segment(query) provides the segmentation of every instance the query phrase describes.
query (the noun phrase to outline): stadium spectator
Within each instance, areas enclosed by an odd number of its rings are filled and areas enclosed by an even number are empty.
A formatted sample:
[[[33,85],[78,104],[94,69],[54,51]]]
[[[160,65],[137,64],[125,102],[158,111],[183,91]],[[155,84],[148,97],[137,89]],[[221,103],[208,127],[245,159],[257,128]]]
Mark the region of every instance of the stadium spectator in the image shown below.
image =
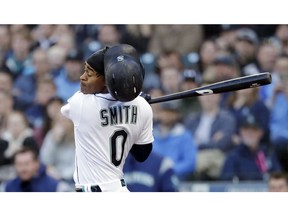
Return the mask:
[[[57,90],[55,85],[51,78],[47,78],[45,79],[43,78],[36,83],[36,89],[35,98],[32,104],[26,109],[25,114],[31,127],[35,130],[35,129],[43,127],[44,122],[44,118],[45,108],[47,105],[50,99],[54,98],[56,95]]]
[[[15,167],[17,175],[14,179],[4,182],[2,186],[2,190],[6,192],[52,192],[65,191],[69,191],[69,189],[66,185],[59,181],[46,174],[46,167],[39,161],[38,157],[38,153],[33,149],[25,147],[25,148],[20,149],[15,153],[14,162]]]
[[[228,108],[235,117],[237,126],[237,134],[234,138],[234,142],[235,144],[239,144],[239,134],[240,124],[243,118],[244,118],[250,115],[259,116],[256,118],[260,119],[263,130],[263,136],[261,140],[262,140],[263,144],[267,144],[270,142],[269,137],[270,112],[262,100],[260,100],[258,92],[259,92],[259,88],[249,88],[251,89],[247,89],[236,91],[231,93],[227,102],[228,102]]]
[[[59,73],[59,75],[54,78],[54,81],[56,85],[57,89],[57,96],[61,98],[65,101],[67,101],[74,93],[80,89],[80,77],[83,72],[82,70],[83,66],[83,55],[81,51],[77,49],[75,49],[68,53],[63,70]]]
[[[181,76],[181,72],[177,69],[173,67],[168,67],[170,68],[165,68],[161,70],[160,74],[160,78],[161,86],[165,94],[169,94],[179,92],[180,90]]]
[[[102,46],[107,45],[107,46],[111,46],[119,43],[121,38],[121,35],[119,26],[115,25],[101,25],[99,29],[98,39]]]
[[[127,25],[125,26],[125,30],[121,38],[121,43],[128,44],[132,45],[138,52],[138,53],[143,54],[147,52],[148,50],[148,46],[152,33],[153,25],[148,25],[146,24],[142,25],[138,25],[130,24],[132,25]]]
[[[153,25],[153,31],[148,48],[148,51],[152,53],[157,56],[161,53],[168,51],[174,50],[178,52],[182,55],[187,54],[191,52],[195,52],[199,49],[199,45],[201,44],[203,36],[203,27],[200,25]]]
[[[281,90],[282,83],[288,73],[288,56],[287,54],[283,54],[281,55],[277,57],[273,71],[271,71],[272,79],[272,83],[268,85],[263,86],[260,88],[260,92],[259,92],[261,100],[263,100],[269,109],[273,105],[276,93],[278,92],[278,90],[279,86]]]
[[[271,137],[270,135],[272,145],[275,149],[279,159],[285,171],[288,171],[288,115],[288,111],[287,113],[288,107],[288,71],[281,74],[279,82],[275,86],[272,97],[272,101],[270,109],[271,109],[270,127]]]
[[[215,41],[220,50],[231,53],[234,51],[234,46],[236,39],[237,31],[243,26],[239,25],[229,25],[226,24],[221,26],[222,28],[222,30],[219,35],[214,35],[217,36],[217,37]]]
[[[153,148],[152,152],[155,152],[163,156],[169,157],[174,163],[174,167],[175,173],[180,180],[184,180],[190,175],[194,172],[197,153],[197,151],[192,134],[185,127],[181,121],[181,115],[179,112],[179,105],[174,102],[165,102],[161,104],[161,110],[159,114],[159,123],[154,128],[154,139]]]
[[[50,47],[47,52],[49,65],[50,65],[50,73],[53,78],[59,75],[62,70],[63,70],[66,57],[66,53],[65,49],[59,46],[60,45],[55,45],[51,47]]]
[[[58,38],[56,43],[55,46],[58,46],[65,50],[66,55],[76,49],[78,49],[78,47],[76,45],[75,36],[74,32],[70,31],[65,31],[61,33],[61,37]]]
[[[13,78],[9,72],[4,69],[0,69],[0,91],[3,91],[8,94],[12,94],[13,84]]]
[[[217,45],[215,41],[210,39],[206,39],[203,43],[202,42],[200,47],[198,61],[195,63],[194,68],[197,71],[201,74],[203,74],[206,69],[213,64],[217,55],[218,49]]]
[[[288,177],[286,173],[282,172],[272,172],[274,173],[270,173],[268,183],[268,191],[271,192],[288,192]]]
[[[68,119],[61,115],[57,115],[56,119],[55,119],[51,128],[47,133],[44,139],[40,152],[40,158],[43,163],[47,166],[48,170],[47,170],[50,175],[57,179],[62,180],[70,184],[74,188],[73,178],[74,168],[75,153],[74,134],[74,128],[72,122]]]
[[[286,24],[281,24],[276,26],[275,32],[273,36],[270,36],[268,40],[269,40],[279,49],[281,53],[288,55],[288,25]]]
[[[12,75],[14,80],[20,75],[25,74],[29,74],[33,73],[33,69],[31,59],[31,52],[30,54],[31,42],[32,42],[29,30],[25,29],[25,30],[15,32],[11,37],[11,52],[9,52],[7,57],[4,61],[4,65],[8,68]]]
[[[188,69],[183,71],[180,86],[180,90],[183,91],[184,91],[197,88],[200,85],[201,81],[201,75],[194,70]],[[180,108],[179,106],[180,111],[182,114],[182,116],[187,116],[192,113],[194,113],[200,111],[201,106],[197,97],[190,97],[192,98],[188,98],[180,99]]]
[[[172,51],[167,51],[160,53],[157,59],[157,63],[156,68],[161,74],[161,71],[167,68],[174,68],[178,70],[178,71],[182,71],[184,69],[184,65],[182,59],[182,55],[178,52],[174,50],[170,50]]]
[[[239,77],[240,76],[239,67],[237,63],[234,58],[230,55],[220,55],[215,58],[214,63],[212,67],[214,71],[213,70],[214,75],[213,79],[209,80],[214,82],[221,81],[222,81]],[[221,101],[220,103],[222,108],[226,104],[228,99],[231,94],[231,92],[221,93]],[[207,73],[211,72],[208,70],[206,70],[203,75],[204,77],[208,76]]]
[[[230,181],[235,180],[245,181],[250,180],[267,180],[268,174],[270,172],[276,171],[280,171],[281,167],[276,156],[272,150],[266,147],[260,143],[261,138],[263,134],[263,128],[257,116],[249,115],[241,122],[240,134],[241,142],[227,157],[222,170],[221,179]]]
[[[156,153],[152,152],[149,156],[147,160],[143,162],[137,162],[130,153],[125,161],[124,170],[123,168],[125,178],[129,191],[134,192],[178,192],[178,180],[175,174],[174,170],[174,166],[172,160],[166,157],[164,157]]]
[[[71,26],[75,34],[75,38],[77,47],[80,47],[81,49],[85,47],[91,47],[90,53],[91,52],[95,52],[99,47],[98,48],[95,41],[98,37],[98,33],[100,26],[101,25],[93,25],[89,24],[85,25],[76,24]],[[87,56],[83,57],[86,59]],[[96,46],[96,47],[94,46],[95,44]]]
[[[272,72],[274,68],[274,66],[276,59],[279,54],[279,52],[276,47],[271,43],[263,41],[260,45],[256,55],[256,61],[255,63],[251,63],[242,68],[242,74],[244,75],[248,75],[255,74],[263,72]]]
[[[249,28],[242,28],[237,31],[236,36],[236,40],[234,44],[235,53],[235,57],[239,66],[241,71],[241,75],[249,75],[247,74],[243,74],[242,70],[246,65],[251,64],[255,64],[256,58],[255,60],[257,49],[258,49],[259,41],[258,37],[255,31]]]
[[[13,110],[13,98],[10,94],[3,91],[0,91],[0,137],[1,137],[4,131],[7,130],[7,121],[8,117]]]
[[[44,50],[48,50],[51,47],[56,44],[57,40],[58,39],[54,37],[53,33],[56,26],[57,25],[53,25],[42,24],[38,25],[31,31],[31,33],[33,40],[33,49],[40,48]]]
[[[221,56],[216,56],[214,61],[213,64],[215,66],[216,80],[214,81],[221,81],[238,77],[240,76],[239,67],[237,63],[234,58],[230,55],[219,55]]]
[[[9,27],[5,25],[1,25],[0,28],[0,67],[3,67],[4,60],[6,59],[11,48],[11,37],[9,29]]]
[[[219,178],[222,167],[228,151],[232,149],[232,136],[235,132],[236,128],[236,124],[235,119],[228,111],[220,107],[220,100],[221,96],[218,94],[214,94],[201,97],[198,97],[201,107],[200,111],[192,114],[187,117],[186,116],[185,125],[190,131],[192,133],[195,140],[195,143],[198,149],[196,165],[196,170],[194,178],[202,180],[216,180]],[[206,85],[207,81],[203,81],[203,85]]]
[[[13,167],[12,162],[13,156],[17,150],[18,150],[24,146],[26,147],[30,147],[35,149],[38,150],[38,147],[36,142],[34,138],[33,137],[33,133],[32,129],[28,126],[28,122],[24,114],[20,111],[13,111],[8,115],[7,122],[7,128],[2,134],[2,139],[8,142],[8,145],[4,148],[2,148],[3,157],[6,161],[6,165],[0,167],[0,174],[3,180],[9,178],[15,174],[13,169],[11,168]]]
[[[27,74],[19,75],[17,79],[15,80],[13,89],[13,93],[15,96],[15,105],[16,109],[19,109],[25,111],[28,107],[32,105],[35,99],[37,84],[39,80],[49,78],[51,77],[49,64],[48,61],[47,51],[45,51],[41,49],[38,49],[33,52],[32,63],[33,61],[34,72],[31,74]]]

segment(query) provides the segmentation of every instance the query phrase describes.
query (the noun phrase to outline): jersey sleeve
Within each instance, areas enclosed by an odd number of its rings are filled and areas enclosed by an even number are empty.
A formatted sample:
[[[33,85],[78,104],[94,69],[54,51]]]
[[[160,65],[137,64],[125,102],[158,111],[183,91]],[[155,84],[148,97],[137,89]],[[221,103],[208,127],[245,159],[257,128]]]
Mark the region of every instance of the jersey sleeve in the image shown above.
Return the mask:
[[[63,115],[67,118],[71,119],[70,113],[71,107],[71,103],[74,98],[77,97],[78,93],[79,95],[79,91],[76,92],[76,93],[67,100],[67,104],[65,104],[65,105],[61,107],[61,111],[62,115]]]
[[[69,114],[70,112],[70,105],[68,102],[67,104],[61,107],[61,111],[62,115],[63,115],[67,118],[70,118]]]
[[[141,119],[140,124],[142,124],[142,127],[140,127],[141,130],[140,135],[136,143],[134,144],[144,144],[153,143],[154,139],[153,134],[153,114],[151,106],[143,99],[144,103],[146,103],[145,105],[141,106],[144,109],[142,110],[141,111]]]

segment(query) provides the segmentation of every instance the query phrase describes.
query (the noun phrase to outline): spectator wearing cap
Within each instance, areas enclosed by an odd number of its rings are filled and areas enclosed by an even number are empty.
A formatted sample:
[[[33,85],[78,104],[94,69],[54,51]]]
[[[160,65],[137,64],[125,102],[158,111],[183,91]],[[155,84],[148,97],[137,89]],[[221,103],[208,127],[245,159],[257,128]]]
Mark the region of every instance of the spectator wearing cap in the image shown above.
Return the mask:
[[[197,149],[192,134],[188,130],[182,123],[180,114],[179,109],[179,105],[174,101],[172,102],[165,102],[161,104],[161,110],[158,116],[159,123],[154,127],[154,138],[153,149],[152,151],[161,155],[169,158],[173,161],[174,165],[174,169],[177,176],[180,180],[184,180],[190,176],[195,170],[195,166],[197,153]]]
[[[255,63],[255,58],[259,43],[258,37],[255,31],[249,28],[242,28],[236,32],[236,40],[234,44],[235,56],[236,59],[239,65],[241,70],[247,65],[253,63]]]
[[[199,74],[194,70],[190,69],[187,69],[183,71],[182,76],[181,89],[179,90],[184,91],[196,88],[200,85],[201,79],[201,75]],[[200,105],[199,101],[197,97],[193,97],[189,98],[185,98],[180,100],[180,112],[181,112],[183,116],[187,116],[192,113],[200,111]]]
[[[220,55],[215,58],[213,66],[214,70],[214,74],[213,81],[216,82],[231,79],[239,77],[240,75],[239,67],[237,63],[234,58],[230,55]],[[221,106],[225,106],[224,105],[227,101],[228,97],[231,95],[231,92],[229,92],[221,94]],[[207,74],[206,73],[210,71],[208,70],[207,72],[206,70],[203,76],[207,76]]]
[[[80,89],[80,77],[83,72],[83,54],[79,49],[75,49],[68,53],[63,70],[60,72],[58,76],[54,77],[54,83],[56,84],[57,90],[57,96],[64,100],[65,101],[69,98],[77,91]]]
[[[263,129],[263,136],[261,140],[263,143],[268,145],[270,141],[269,138],[269,134],[270,112],[264,102],[260,99],[259,94],[259,88],[248,88],[250,89],[238,90],[240,91],[231,92],[231,93],[227,101],[227,107],[231,112],[235,118],[236,119],[237,127],[237,136],[235,133],[234,142],[237,145],[239,141],[238,137],[239,137],[240,122],[241,124],[242,119],[249,115],[253,114],[255,116],[259,119]]]
[[[25,111],[26,111],[27,108],[33,104],[35,98],[37,85],[38,81],[42,79],[49,79],[50,77],[50,67],[48,61],[47,51],[43,50],[39,48],[40,49],[36,49],[33,53],[32,60],[34,71],[32,74],[28,74],[26,75],[24,74],[18,77],[15,82],[13,88],[13,95],[15,95],[15,108]]]
[[[280,171],[281,167],[276,156],[273,151],[266,148],[261,145],[260,141],[263,134],[263,129],[261,124],[257,118],[253,115],[249,115],[242,121],[240,129],[240,134],[241,144],[236,147],[227,157],[222,170],[221,179],[230,181],[235,180],[245,181],[250,180],[268,180],[268,176],[269,172]]]
[[[237,63],[233,57],[229,55],[219,55],[221,56],[217,56],[214,61],[216,79],[217,81],[221,81],[238,77],[240,76],[239,67]]]

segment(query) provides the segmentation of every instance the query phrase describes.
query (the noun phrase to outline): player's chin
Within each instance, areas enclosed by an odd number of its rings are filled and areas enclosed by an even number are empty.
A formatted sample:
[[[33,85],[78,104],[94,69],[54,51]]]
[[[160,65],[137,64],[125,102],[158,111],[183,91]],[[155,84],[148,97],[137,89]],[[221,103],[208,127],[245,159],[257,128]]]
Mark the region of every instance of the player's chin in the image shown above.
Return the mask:
[[[85,86],[81,85],[80,89],[83,94],[88,94],[89,92],[87,88]]]

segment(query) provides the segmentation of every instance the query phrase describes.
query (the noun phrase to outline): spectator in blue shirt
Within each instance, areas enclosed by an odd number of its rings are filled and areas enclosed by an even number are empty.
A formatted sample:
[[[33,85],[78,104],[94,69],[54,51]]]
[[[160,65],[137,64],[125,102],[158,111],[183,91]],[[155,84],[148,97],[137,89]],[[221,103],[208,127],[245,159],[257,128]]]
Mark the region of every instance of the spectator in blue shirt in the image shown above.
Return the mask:
[[[40,163],[37,152],[30,148],[23,148],[16,152],[14,162],[17,174],[17,177],[4,183],[3,187],[5,192],[51,192],[64,191],[68,190],[65,185],[46,174],[46,167]]]
[[[288,171],[288,70],[286,73],[282,73],[281,76],[280,82],[275,86],[272,98],[271,109],[270,129],[271,131],[271,142],[276,151],[280,161],[285,171]]]
[[[32,38],[31,37],[29,30],[25,28],[21,29],[23,30],[19,30],[16,32],[12,33],[11,38],[11,50],[7,55],[4,61],[4,65],[8,68],[12,75],[14,80],[20,75],[25,74],[29,74],[33,73],[33,69],[31,61],[30,51]]]
[[[81,51],[76,49],[74,49],[68,53],[63,70],[60,72],[58,76],[54,77],[54,83],[56,84],[57,90],[57,96],[66,101],[77,91],[79,90],[80,86],[80,76],[81,76],[83,72],[82,67],[83,69],[83,55]]]
[[[37,85],[37,82],[42,79],[45,79],[50,77],[50,68],[48,60],[47,51],[41,50],[42,49],[38,49],[33,52],[33,56],[32,58],[33,62],[34,72],[30,74],[24,74],[19,76],[14,83],[13,93],[15,96],[15,107],[24,111],[30,106],[33,104],[35,97]]]
[[[153,149],[152,151],[164,156],[169,157],[174,163],[174,169],[176,174],[180,180],[186,179],[190,175],[194,172],[195,168],[197,149],[196,145],[194,144],[194,140],[192,135],[180,120],[179,105],[175,102],[165,102],[161,104],[161,110],[158,117],[160,122],[154,128],[154,136],[155,140],[153,144]]]
[[[260,145],[260,141],[263,134],[263,128],[259,120],[256,116],[250,115],[243,119],[243,122],[241,123],[240,132],[241,143],[228,155],[224,164],[221,176],[221,180],[235,180],[233,179],[242,180],[268,180],[268,173],[275,171],[280,171],[281,167],[276,156],[271,149],[265,148],[264,146]]]
[[[176,192],[178,189],[178,179],[175,174],[173,162],[169,158],[165,157],[153,152],[149,156],[146,161],[142,162],[138,162],[129,154],[126,160],[123,171],[124,171],[125,178],[128,188],[132,192]]]

